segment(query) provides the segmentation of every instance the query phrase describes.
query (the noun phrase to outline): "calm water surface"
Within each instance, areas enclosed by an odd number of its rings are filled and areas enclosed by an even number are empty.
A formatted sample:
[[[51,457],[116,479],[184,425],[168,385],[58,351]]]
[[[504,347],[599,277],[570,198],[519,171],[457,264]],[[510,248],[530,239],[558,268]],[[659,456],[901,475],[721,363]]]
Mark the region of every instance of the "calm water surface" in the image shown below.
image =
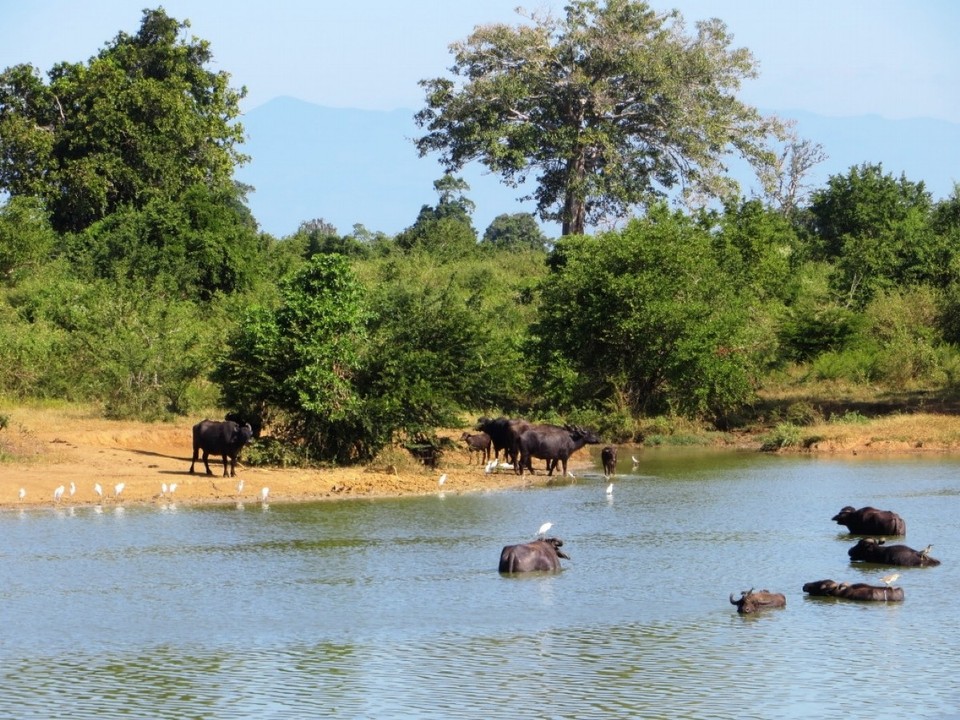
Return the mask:
[[[482,494],[245,507],[37,508],[0,514],[0,717],[197,718],[803,718],[829,715],[848,718],[960,717],[957,610],[960,587],[960,458],[846,459],[775,457],[747,453],[645,450],[636,469],[621,463],[612,498],[599,471],[552,487]],[[918,549],[932,542],[941,567],[902,570],[903,604],[862,604],[804,597],[802,584],[820,579],[875,583],[891,569],[850,564],[846,552],[853,541],[829,518],[846,504],[896,510],[907,520],[907,544]],[[502,545],[529,540],[547,519],[571,557],[560,574],[502,578],[495,569]],[[785,593],[788,607],[753,617],[738,617],[727,596],[755,586]]]

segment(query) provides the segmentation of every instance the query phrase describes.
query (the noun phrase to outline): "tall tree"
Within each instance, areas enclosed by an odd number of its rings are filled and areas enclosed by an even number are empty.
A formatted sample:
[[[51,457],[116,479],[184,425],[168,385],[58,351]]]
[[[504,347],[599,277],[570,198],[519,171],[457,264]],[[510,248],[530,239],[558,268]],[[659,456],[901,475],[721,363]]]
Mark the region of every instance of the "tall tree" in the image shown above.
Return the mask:
[[[236,165],[247,160],[237,149],[243,140],[243,128],[235,122],[245,90],[229,88],[229,73],[206,70],[212,56],[208,42],[181,36],[190,23],[175,20],[161,9],[144,11],[141,26],[136,36],[121,32],[87,63],[58,63],[48,72],[49,84],[45,84],[31,65],[16,65],[0,73],[0,188],[14,197],[24,195],[39,197],[47,204],[54,230],[79,231],[126,205],[141,208],[154,198],[176,199],[191,186],[199,184],[219,189],[229,185]]]
[[[453,76],[422,80],[427,106],[416,114],[417,124],[429,132],[415,141],[421,156],[437,151],[444,166],[452,172],[477,159],[515,187],[537,172],[537,212],[543,220],[560,220],[563,234],[582,234],[586,226],[606,217],[623,215],[633,205],[651,200],[680,184],[688,195],[727,196],[736,193],[736,183],[725,174],[724,158],[733,151],[756,163],[771,161],[764,141],[780,124],[735,98],[742,80],[756,75],[754,58],[746,49],[730,49],[731,38],[724,24],[716,19],[697,23],[695,36],[688,35],[679,12],[658,13],[639,0],[572,0],[564,18],[532,15],[530,24],[480,26],[465,40],[451,44]]]

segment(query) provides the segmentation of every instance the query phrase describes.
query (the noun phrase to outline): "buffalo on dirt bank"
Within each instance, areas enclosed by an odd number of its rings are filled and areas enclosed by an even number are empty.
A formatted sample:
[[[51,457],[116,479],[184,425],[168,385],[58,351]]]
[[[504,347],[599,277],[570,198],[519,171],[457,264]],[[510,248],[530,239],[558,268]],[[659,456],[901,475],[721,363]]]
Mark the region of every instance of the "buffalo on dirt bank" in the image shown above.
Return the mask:
[[[573,426],[562,427],[549,425],[536,425],[521,434],[519,443],[520,457],[516,472],[522,475],[525,469],[532,471],[532,458],[539,458],[547,461],[548,476],[552,476],[554,469],[561,464],[561,475],[566,475],[569,456],[587,444],[595,444],[600,442],[600,438],[590,430]]]
[[[218,421],[204,420],[193,426],[193,452],[192,461],[189,472],[194,473],[194,467],[202,450],[202,459],[208,475],[213,475],[208,460],[209,455],[221,455],[223,460],[224,477],[228,476],[228,459],[230,462],[229,475],[234,477],[237,459],[243,447],[250,442],[253,436],[253,430],[249,424],[240,425],[232,421]]]

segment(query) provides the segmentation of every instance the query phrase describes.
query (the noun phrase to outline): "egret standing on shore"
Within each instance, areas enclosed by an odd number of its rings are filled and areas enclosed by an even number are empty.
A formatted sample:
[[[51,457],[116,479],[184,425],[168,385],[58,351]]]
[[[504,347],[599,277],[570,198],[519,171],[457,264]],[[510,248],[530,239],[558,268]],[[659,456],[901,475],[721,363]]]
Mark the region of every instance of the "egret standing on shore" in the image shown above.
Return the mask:
[[[98,497],[98,503],[102,498],[103,492],[100,484],[96,483],[94,487],[94,491],[95,493]]]
[[[55,489],[53,497],[55,503],[59,503],[61,501],[65,488],[62,484]]]

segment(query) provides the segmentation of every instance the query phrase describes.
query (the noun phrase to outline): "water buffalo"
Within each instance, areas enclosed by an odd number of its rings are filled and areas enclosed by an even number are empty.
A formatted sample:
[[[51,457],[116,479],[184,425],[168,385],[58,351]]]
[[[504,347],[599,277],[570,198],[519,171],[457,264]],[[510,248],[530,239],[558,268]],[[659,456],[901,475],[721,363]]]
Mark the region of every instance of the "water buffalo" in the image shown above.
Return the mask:
[[[822,596],[861,601],[882,601],[898,602],[904,600],[904,592],[901,587],[875,586],[864,583],[849,584],[836,582],[830,579],[810,582],[803,585],[803,591],[813,596]]]
[[[490,458],[491,438],[486,432],[481,432],[473,434],[464,431],[460,439],[466,442],[471,462],[473,453],[476,452],[481,462],[485,463]]]
[[[232,421],[218,421],[204,420],[193,426],[193,455],[189,473],[194,473],[194,466],[197,461],[199,452],[203,452],[202,458],[208,475],[212,475],[208,460],[208,455],[221,455],[223,459],[224,477],[228,476],[228,458],[230,462],[229,476],[234,476],[237,459],[243,447],[252,440],[253,430],[249,424],[240,425]]]
[[[502,550],[499,563],[499,573],[513,573],[537,571],[556,571],[561,569],[559,558],[570,559],[560,548],[564,544],[560,538],[545,538],[522,544],[504,546]]]
[[[742,591],[740,599],[734,599],[733,593],[730,596],[730,603],[737,606],[737,612],[741,614],[750,614],[762,610],[770,608],[781,608],[786,606],[786,599],[784,595],[780,593],[773,593],[767,590],[755,591],[752,589],[748,591]]]
[[[906,535],[906,528],[904,520],[895,512],[882,510],[867,506],[856,510],[851,506],[847,506],[831,519],[838,524],[846,526],[851,534],[872,535]]]
[[[861,561],[871,563],[900,566],[917,567],[936,566],[941,562],[929,555],[930,546],[922,551],[915,550],[905,545],[896,545],[886,546],[883,539],[867,538],[859,539],[857,544],[848,550],[848,554],[852,561]]]
[[[499,460],[499,453],[503,449],[505,459],[515,465],[519,451],[519,436],[532,426],[528,421],[521,419],[512,419],[501,416],[495,419],[484,417],[478,419],[476,429],[484,432],[490,436],[494,452],[494,458]]]
[[[604,476],[609,477],[615,475],[617,458],[617,451],[615,447],[611,446],[605,446],[601,452],[601,459],[604,471]]]
[[[524,432],[519,439],[520,457],[516,472],[522,475],[525,469],[532,471],[532,458],[536,457],[547,461],[548,475],[552,475],[558,463],[562,465],[562,475],[566,475],[569,456],[587,444],[595,444],[600,442],[599,437],[590,430],[572,426],[561,428],[557,426],[535,426]]]

